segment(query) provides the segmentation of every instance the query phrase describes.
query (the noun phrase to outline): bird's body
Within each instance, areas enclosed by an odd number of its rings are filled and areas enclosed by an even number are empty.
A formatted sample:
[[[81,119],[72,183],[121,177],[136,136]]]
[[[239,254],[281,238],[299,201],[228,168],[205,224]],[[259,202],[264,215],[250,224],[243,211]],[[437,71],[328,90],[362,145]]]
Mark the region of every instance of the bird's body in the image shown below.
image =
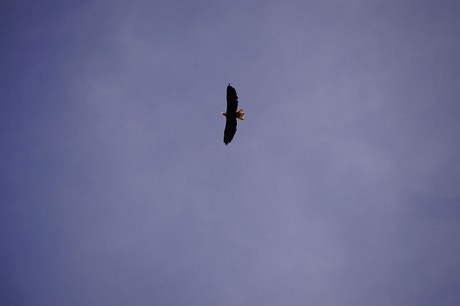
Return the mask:
[[[244,116],[245,114],[243,109],[238,109],[238,97],[235,89],[229,84],[227,87],[227,96],[226,94],[227,102],[227,111],[221,114],[226,117],[226,124],[224,132],[224,142],[227,146],[231,142],[236,132],[237,119],[244,120]]]

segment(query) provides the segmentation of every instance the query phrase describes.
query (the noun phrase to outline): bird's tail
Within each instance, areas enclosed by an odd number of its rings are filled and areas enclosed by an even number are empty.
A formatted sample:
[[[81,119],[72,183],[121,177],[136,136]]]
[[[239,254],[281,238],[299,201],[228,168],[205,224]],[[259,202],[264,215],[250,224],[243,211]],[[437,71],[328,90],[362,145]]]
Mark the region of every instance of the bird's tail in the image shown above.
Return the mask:
[[[236,111],[237,117],[238,119],[243,120],[245,119],[245,113],[243,109],[237,109],[237,113]]]

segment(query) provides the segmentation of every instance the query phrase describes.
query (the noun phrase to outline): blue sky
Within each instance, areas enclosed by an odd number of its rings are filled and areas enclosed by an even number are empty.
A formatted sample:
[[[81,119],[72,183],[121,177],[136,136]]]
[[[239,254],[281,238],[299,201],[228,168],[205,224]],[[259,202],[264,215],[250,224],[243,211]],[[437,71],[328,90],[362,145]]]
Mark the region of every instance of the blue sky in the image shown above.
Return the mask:
[[[458,1],[140,1],[23,1],[2,1],[0,5],[0,175],[0,305],[456,305],[460,304],[460,167],[458,162],[460,127],[460,29]],[[229,147],[223,144],[225,93],[228,82],[235,87],[247,116]]]

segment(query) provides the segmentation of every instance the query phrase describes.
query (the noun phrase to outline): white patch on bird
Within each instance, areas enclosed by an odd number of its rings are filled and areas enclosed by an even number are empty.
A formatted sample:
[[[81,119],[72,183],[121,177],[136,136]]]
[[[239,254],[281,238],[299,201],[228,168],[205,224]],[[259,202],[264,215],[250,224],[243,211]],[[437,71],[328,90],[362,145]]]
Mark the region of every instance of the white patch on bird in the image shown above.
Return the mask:
[[[245,118],[245,113],[243,109],[237,109],[237,118],[241,120],[244,120]]]

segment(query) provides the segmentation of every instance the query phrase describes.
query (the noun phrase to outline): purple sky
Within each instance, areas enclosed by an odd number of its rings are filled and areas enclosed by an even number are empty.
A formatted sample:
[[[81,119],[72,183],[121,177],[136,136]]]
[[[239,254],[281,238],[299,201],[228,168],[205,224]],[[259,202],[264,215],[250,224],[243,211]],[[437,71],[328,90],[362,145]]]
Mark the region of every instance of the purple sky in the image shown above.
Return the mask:
[[[460,306],[460,1],[435,1],[213,1],[47,1],[0,1],[0,305],[307,305],[322,306],[351,305]],[[229,147],[222,144],[227,83],[234,85],[247,116]]]

